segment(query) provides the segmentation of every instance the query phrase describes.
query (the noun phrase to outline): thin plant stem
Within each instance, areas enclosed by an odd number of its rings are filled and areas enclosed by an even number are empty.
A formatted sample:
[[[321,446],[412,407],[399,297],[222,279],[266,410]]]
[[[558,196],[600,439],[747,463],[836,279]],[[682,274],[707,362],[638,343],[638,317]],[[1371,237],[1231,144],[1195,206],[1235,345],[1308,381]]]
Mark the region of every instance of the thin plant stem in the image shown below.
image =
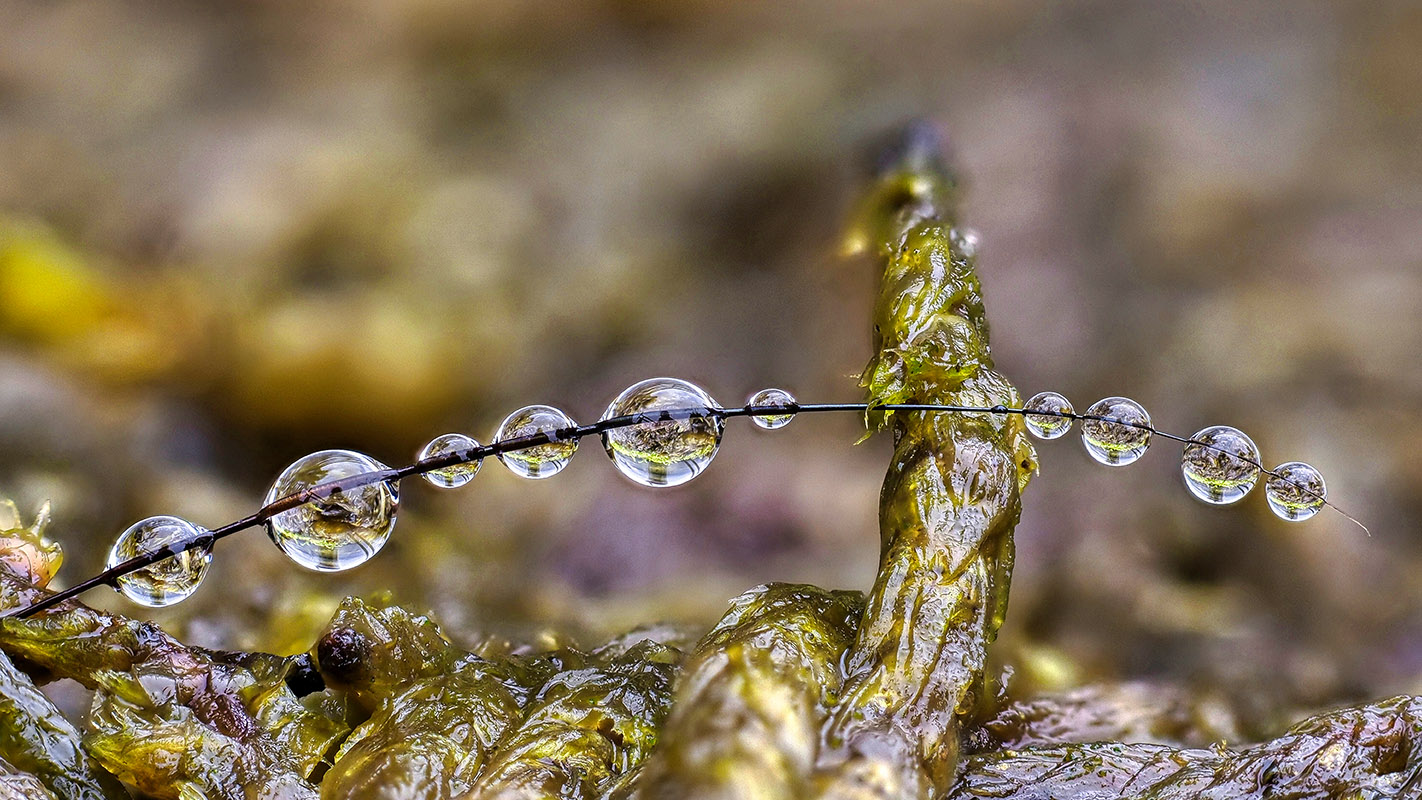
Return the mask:
[[[1022,409],[998,405],[990,407],[911,403],[881,404],[851,403],[811,404],[788,403],[781,405],[748,405],[737,407],[686,407],[643,412],[607,418],[594,423],[539,432],[469,448],[456,449],[397,468],[388,468],[334,479],[276,499],[250,515],[188,539],[157,548],[124,561],[88,579],[5,615],[25,618],[62,603],[100,585],[116,586],[119,577],[193,549],[210,549],[219,540],[264,523],[279,514],[308,503],[326,500],[343,493],[381,482],[397,482],[402,479],[560,441],[576,441],[584,437],[638,425],[681,420],[710,415],[722,418],[778,416],[793,414],[881,411],[1026,415],[1111,423],[1138,429],[1187,445],[1197,445],[1229,455],[1254,467],[1266,475],[1287,481],[1326,505],[1371,535],[1365,524],[1315,492],[1249,458],[1230,453],[1208,443],[1162,431],[1151,425],[1097,415],[1062,411]]]

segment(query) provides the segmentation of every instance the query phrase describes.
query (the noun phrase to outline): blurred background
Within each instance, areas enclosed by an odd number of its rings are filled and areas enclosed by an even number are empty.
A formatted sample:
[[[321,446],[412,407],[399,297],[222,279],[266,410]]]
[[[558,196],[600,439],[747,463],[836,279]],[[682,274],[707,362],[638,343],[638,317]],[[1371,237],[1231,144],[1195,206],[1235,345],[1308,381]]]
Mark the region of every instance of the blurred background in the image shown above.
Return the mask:
[[[1262,707],[1322,704],[1422,689],[1422,369],[1422,9],[1411,3],[774,3],[388,0],[178,3],[94,2],[0,3],[0,492],[30,509],[50,497],[71,583],[98,569],[113,537],[136,518],[169,512],[211,527],[251,512],[282,467],[312,450],[345,446],[402,465],[432,436],[459,430],[486,441],[506,412],[537,401],[591,421],[625,385],[658,374],[691,378],[727,404],[772,384],[809,401],[851,401],[867,353],[873,270],[836,257],[836,236],[862,181],[866,142],[914,115],[942,124],[969,187],[963,219],[981,233],[980,264],[999,366],[1026,394],[1058,389],[1082,408],[1103,395],[1128,394],[1175,434],[1226,423],[1251,433],[1269,463],[1306,459],[1325,472],[1331,497],[1371,526],[1371,538],[1330,511],[1303,525],[1277,521],[1258,495],[1226,509],[1196,503],[1181,486],[1177,447],[1164,442],[1129,470],[1098,467],[1072,438],[1040,445],[1042,471],[1026,495],[1011,611],[999,652],[1031,687],[1136,677],[1180,682]],[[857,419],[816,416],[769,435],[737,420],[709,473],[681,490],[643,490],[616,474],[593,439],[555,480],[522,481],[494,463],[455,493],[407,482],[395,538],[377,560],[339,577],[300,572],[257,531],[222,542],[205,588],[158,619],[203,646],[304,650],[342,594],[381,591],[434,612],[457,635],[556,627],[590,636],[658,618],[706,624],[741,590],[770,579],[867,589],[877,567],[876,498],[889,443],[855,445]],[[89,601],[140,614],[105,590]]]

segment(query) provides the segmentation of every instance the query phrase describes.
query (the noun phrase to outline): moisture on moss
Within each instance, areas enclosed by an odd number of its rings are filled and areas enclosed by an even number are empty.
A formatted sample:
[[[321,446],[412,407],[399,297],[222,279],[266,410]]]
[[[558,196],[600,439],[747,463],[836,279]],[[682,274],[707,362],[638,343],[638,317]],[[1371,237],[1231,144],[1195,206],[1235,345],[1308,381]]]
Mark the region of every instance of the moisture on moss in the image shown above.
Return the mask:
[[[1084,691],[1007,706],[988,688],[987,652],[1005,615],[1021,496],[1037,464],[1019,415],[888,412],[876,408],[867,415],[871,429],[890,429],[895,446],[880,505],[881,562],[868,593],[777,583],[747,590],[699,642],[670,627],[640,628],[596,647],[522,645],[496,639],[460,647],[429,617],[378,597],[345,600],[307,652],[291,657],[190,648],[154,625],[70,602],[30,619],[0,619],[0,797],[118,799],[132,793],[167,800],[293,800],[351,798],[402,800],[630,799],[993,798],[1373,797],[1422,792],[1422,700],[1406,697],[1314,717],[1271,742],[1241,749],[1198,747],[1221,729],[1171,719],[1151,697],[1126,691]],[[983,295],[971,249],[956,228],[956,183],[942,167],[931,132],[915,127],[880,169],[858,210],[844,248],[872,259],[882,276],[873,319],[874,352],[862,376],[869,403],[1021,404],[1015,387],[993,367]],[[43,537],[43,522],[23,528],[12,506],[0,506],[0,608],[15,609],[44,596],[60,555]],[[64,718],[36,685],[71,678],[95,694],[85,733]],[[1091,741],[1146,736],[1155,744]]]

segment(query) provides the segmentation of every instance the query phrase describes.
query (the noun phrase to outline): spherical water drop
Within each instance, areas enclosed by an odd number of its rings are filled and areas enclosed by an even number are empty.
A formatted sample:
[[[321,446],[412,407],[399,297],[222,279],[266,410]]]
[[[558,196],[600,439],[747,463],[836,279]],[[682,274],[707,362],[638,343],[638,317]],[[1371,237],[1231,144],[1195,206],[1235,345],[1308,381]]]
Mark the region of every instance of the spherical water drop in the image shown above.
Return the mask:
[[[331,492],[326,496],[277,514],[266,523],[269,536],[287,556],[301,566],[318,571],[342,571],[359,565],[375,555],[387,541],[394,526],[398,504],[398,487],[391,481],[379,481],[352,489]],[[385,465],[366,455],[346,450],[325,450],[308,455],[289,466],[278,478],[266,496],[265,503],[270,504],[283,497],[330,481],[387,469]]]
[[[1109,466],[1123,466],[1135,462],[1147,451],[1151,438],[1151,431],[1141,426],[1151,426],[1150,417],[1143,407],[1134,401],[1123,397],[1107,397],[1090,406],[1085,413],[1090,416],[1103,417],[1110,421],[1092,420],[1083,420],[1082,438],[1087,451],[1096,460]]]
[[[972,258],[976,256],[979,248],[981,238],[976,230],[969,228],[955,228],[952,232],[957,241],[960,253],[966,258]]]
[[[1304,521],[1317,514],[1325,505],[1326,489],[1323,477],[1317,469],[1303,462],[1287,462],[1274,468],[1274,474],[1266,480],[1265,495],[1272,511],[1283,519],[1289,521]]]
[[[1212,426],[1197,432],[1185,446],[1182,455],[1182,471],[1186,485],[1194,496],[1208,503],[1221,505],[1233,503],[1243,498],[1256,484],[1259,474],[1259,451],[1251,439],[1241,431],[1227,426]]]
[[[533,479],[543,479],[555,475],[568,465],[576,451],[579,442],[575,439],[553,441],[520,450],[499,454],[498,458],[513,474]],[[546,405],[532,405],[513,412],[500,424],[493,441],[499,442],[540,433],[547,433],[560,429],[576,427],[576,423],[562,411]]]
[[[1074,410],[1072,404],[1063,395],[1053,392],[1041,392],[1029,399],[1023,407],[1026,412],[1049,412],[1045,414],[1024,413],[1024,421],[1030,433],[1043,440],[1051,440],[1059,438],[1070,432],[1073,422],[1070,417],[1057,416],[1053,414],[1072,414]]]
[[[457,488],[466,484],[476,476],[483,461],[477,460],[447,467],[431,470],[421,476],[429,483],[440,488]],[[471,437],[457,433],[449,433],[437,437],[428,443],[420,452],[417,459],[421,461],[431,458],[474,449],[480,447],[480,443]]]
[[[607,407],[602,419],[631,415],[644,417],[635,424],[607,431],[602,436],[604,447],[619,471],[638,484],[657,487],[681,485],[698,475],[710,462],[718,450],[724,426],[723,417],[710,412],[719,405],[703,390],[691,383],[673,378],[655,378],[640,382],[628,388]]]
[[[781,428],[788,424],[793,418],[794,414],[792,410],[798,401],[788,392],[777,388],[767,388],[753,394],[747,401],[747,405],[762,407],[783,407],[787,409],[787,413],[752,417],[753,424],[767,430],[773,430]]]
[[[165,607],[179,602],[190,596],[202,582],[211,563],[211,545],[182,552],[117,578],[117,588],[132,601],[148,607]],[[138,522],[119,535],[108,555],[106,566],[110,568],[135,557],[195,539],[208,531],[179,518],[170,516],[154,516]]]

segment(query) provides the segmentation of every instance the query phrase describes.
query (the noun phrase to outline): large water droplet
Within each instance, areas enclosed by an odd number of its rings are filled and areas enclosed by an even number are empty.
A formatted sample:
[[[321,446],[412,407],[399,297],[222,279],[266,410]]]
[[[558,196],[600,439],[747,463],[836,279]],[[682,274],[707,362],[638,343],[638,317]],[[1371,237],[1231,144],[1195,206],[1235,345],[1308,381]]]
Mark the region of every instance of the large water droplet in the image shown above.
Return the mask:
[[[164,607],[180,602],[190,596],[202,582],[211,563],[211,550],[209,546],[182,552],[117,578],[117,588],[132,601],[148,607]],[[110,550],[106,564],[110,569],[132,558],[192,540],[204,534],[206,530],[177,517],[156,515],[136,523],[120,534]]]
[[[524,449],[499,454],[498,458],[513,474],[532,479],[543,479],[555,475],[567,466],[575,453],[578,445],[577,438],[554,441]],[[560,429],[576,427],[576,423],[566,414],[560,410],[546,405],[532,405],[513,412],[500,424],[493,441],[499,442],[540,433],[547,433]]]
[[[1198,431],[1184,447],[1181,467],[1185,482],[1192,494],[1208,503],[1222,505],[1235,502],[1243,498],[1256,484],[1259,474],[1259,451],[1251,439],[1241,431],[1227,426],[1212,426]]]
[[[633,425],[607,431],[602,436],[605,449],[619,471],[637,483],[656,487],[681,485],[698,475],[710,462],[718,450],[724,426],[724,419],[710,410],[719,406],[705,391],[687,381],[671,378],[655,378],[640,382],[628,388],[607,407],[602,419],[635,414],[643,418]],[[682,409],[675,414],[668,409]]]
[[[1109,397],[1096,402],[1087,409],[1086,415],[1104,417],[1109,421],[1093,420],[1083,420],[1082,438],[1087,451],[1094,459],[1109,466],[1123,466],[1135,462],[1147,451],[1151,438],[1151,431],[1137,426],[1151,426],[1151,421],[1143,406],[1125,397]]]
[[[393,482],[379,481],[352,489],[332,492],[327,496],[277,514],[265,523],[270,537],[285,554],[299,565],[318,571],[340,571],[355,567],[372,557],[383,547],[393,529],[398,505],[398,488]],[[385,465],[366,455],[346,450],[325,450],[308,455],[291,464],[278,478],[267,494],[265,503],[270,504],[283,497],[329,481],[386,469]]]
[[[1026,412],[1050,412],[1046,414],[1024,414],[1024,421],[1029,432],[1042,440],[1051,440],[1059,438],[1070,432],[1074,421],[1069,417],[1054,416],[1053,414],[1071,414],[1074,410],[1072,404],[1063,395],[1048,391],[1036,394],[1025,403],[1023,407]]]
[[[423,474],[423,478],[432,485],[441,488],[457,488],[466,484],[476,476],[483,461],[477,460],[447,467],[432,470]],[[417,459],[421,461],[426,459],[458,452],[464,452],[480,447],[480,443],[471,437],[457,433],[448,433],[431,440],[419,453]]]
[[[759,416],[753,416],[752,420],[755,425],[767,430],[773,430],[781,428],[788,424],[794,418],[794,412],[789,410],[796,405],[796,399],[787,391],[776,388],[768,388],[751,395],[747,402],[748,406],[769,407],[785,407],[788,413]]]
[[[1317,514],[1325,505],[1326,489],[1323,477],[1317,469],[1303,462],[1287,462],[1274,468],[1274,474],[1266,480],[1265,495],[1272,511],[1283,519],[1289,521],[1304,521]]]

